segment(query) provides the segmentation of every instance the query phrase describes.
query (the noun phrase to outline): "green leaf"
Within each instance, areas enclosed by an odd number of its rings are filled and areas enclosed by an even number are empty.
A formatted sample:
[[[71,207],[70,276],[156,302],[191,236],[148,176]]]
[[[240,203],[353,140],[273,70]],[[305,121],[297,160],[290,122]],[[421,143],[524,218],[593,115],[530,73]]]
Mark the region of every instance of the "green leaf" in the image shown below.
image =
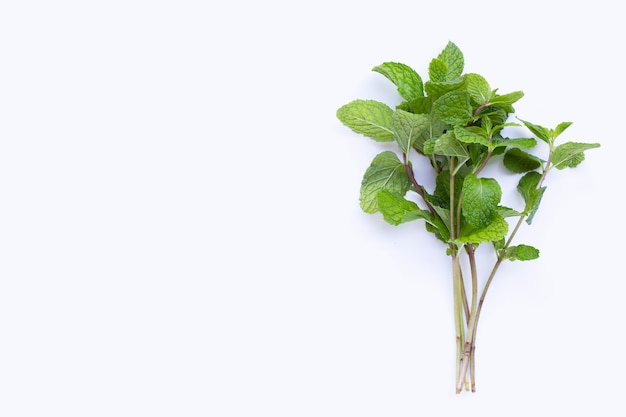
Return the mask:
[[[518,118],[533,134],[546,143],[551,144],[552,142],[551,134],[549,129]]]
[[[451,81],[461,77],[464,67],[464,57],[460,49],[453,42],[449,42],[444,49],[437,58],[443,61],[447,69],[447,72],[445,81]]]
[[[537,157],[516,148],[508,150],[504,156],[503,161],[504,166],[510,171],[514,173],[522,173],[535,170],[542,166],[542,161]]]
[[[449,209],[450,195],[451,190],[450,183],[450,170],[442,170],[437,176],[435,180],[435,185],[434,196],[442,203],[436,204]],[[462,189],[464,178],[462,175],[455,175],[454,180],[454,190],[455,192],[454,201],[458,201],[460,197]]]
[[[558,137],[560,134],[572,124],[572,122],[561,122],[554,130],[554,138]]]
[[[434,154],[458,158],[458,165],[457,170],[461,168],[463,164],[469,160],[470,155],[466,147],[459,141],[455,137],[453,132],[449,131],[440,136],[440,137],[424,143],[424,154]]]
[[[460,237],[456,239],[457,242],[462,243],[477,243],[498,241],[504,238],[507,234],[509,225],[503,217],[496,213],[489,225],[481,229],[477,229],[468,224],[462,228]]]
[[[503,95],[497,95],[491,99],[490,104],[495,105],[506,108],[509,108],[509,111],[512,111],[512,107],[511,109],[510,106],[522,98],[525,94],[521,91],[517,91]]]
[[[517,187],[518,191],[523,198],[525,202],[524,214],[527,216],[526,222],[530,225],[541,201],[543,195],[547,187],[538,187],[539,182],[541,179],[541,174],[535,171],[531,171],[524,175],[520,180]]]
[[[497,180],[490,178],[479,178],[472,174],[468,174],[463,183],[463,192],[461,204],[462,214],[469,225],[477,229],[482,229],[488,226],[497,214],[498,205],[501,199],[502,192]]]
[[[408,102],[408,107],[412,113],[419,114],[430,114],[432,107],[432,97],[418,97],[413,99]]]
[[[448,92],[456,90],[461,90],[465,89],[466,85],[466,80],[463,76],[461,79],[448,82],[436,82],[432,80],[428,81],[424,84],[424,88],[427,95],[433,99],[436,99]]]
[[[395,62],[386,62],[373,68],[373,71],[377,72],[383,75],[397,86],[398,91],[401,97],[408,101],[418,97],[424,96],[423,85],[423,81],[417,72],[410,67],[404,64]]]
[[[446,82],[447,80],[448,69],[447,66],[443,60],[438,58],[434,58],[430,63],[428,69],[430,81],[435,82]]]
[[[600,147],[600,144],[596,143],[586,143],[568,142],[558,146],[555,148],[551,157],[551,161],[554,167],[561,170],[567,168],[575,168],[584,158],[584,151],[595,148]]]
[[[468,92],[469,92],[472,102],[479,106],[490,101],[493,93],[490,86],[486,79],[482,76],[474,73],[470,73],[465,75],[467,83]]]
[[[432,217],[432,225],[434,226],[434,230],[430,229],[441,241],[448,243],[450,239],[450,212],[448,208],[441,207],[434,204],[433,208],[436,214],[437,215]]]
[[[366,171],[362,180],[360,192],[360,204],[363,211],[367,213],[374,213],[379,211],[378,206],[377,193],[382,190],[387,190],[393,193],[404,196],[411,186],[404,164],[399,159],[395,153],[391,151],[384,151],[376,156]]]
[[[389,142],[394,140],[393,132],[390,127],[392,117],[394,112],[390,107],[383,103],[373,100],[363,100],[357,99],[339,108],[336,114],[337,118],[346,126],[356,133],[363,135],[380,142]]]
[[[465,126],[472,118],[472,109],[470,103],[469,93],[467,91],[455,90],[445,94],[437,99],[433,104],[433,109],[440,119],[449,124],[455,126]]]
[[[534,148],[537,144],[536,139],[532,138],[504,138],[498,135],[495,135],[492,140],[493,145],[495,148],[502,147],[513,147],[518,148],[529,149]]]
[[[477,126],[463,127],[457,126],[454,130],[455,135],[458,140],[464,143],[477,143],[483,145],[487,147],[491,147],[490,143],[487,136],[487,132],[482,128]]]
[[[504,206],[498,206],[497,209],[497,213],[503,217],[505,218],[510,217],[518,217],[522,215],[522,213],[518,212],[518,211],[508,207]]]
[[[410,113],[402,110],[397,110],[393,115],[391,121],[391,128],[394,134],[394,138],[403,152],[407,154],[415,142],[429,125],[429,116],[427,115]]]
[[[390,224],[395,225],[419,219],[423,219],[428,222],[432,222],[432,216],[429,211],[420,209],[415,202],[407,200],[402,196],[393,193],[385,189],[383,189],[377,193],[377,199],[378,207],[384,218]]]
[[[526,261],[533,260],[539,258],[539,250],[533,247],[528,245],[521,244],[516,246],[511,246],[506,249],[503,254],[503,258],[513,261],[518,260],[522,261]]]

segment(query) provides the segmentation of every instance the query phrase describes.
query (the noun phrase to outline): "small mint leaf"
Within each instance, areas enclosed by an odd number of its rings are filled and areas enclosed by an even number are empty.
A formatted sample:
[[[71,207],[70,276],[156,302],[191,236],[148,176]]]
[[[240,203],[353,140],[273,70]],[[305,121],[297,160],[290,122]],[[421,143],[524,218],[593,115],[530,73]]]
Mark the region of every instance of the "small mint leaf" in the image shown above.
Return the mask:
[[[553,140],[552,139],[551,134],[549,129],[518,118],[533,134],[546,143],[551,144]]]
[[[404,196],[411,186],[411,183],[406,172],[405,166],[394,152],[390,151],[384,151],[375,157],[363,176],[360,192],[360,204],[363,211],[367,213],[374,213],[378,211],[377,193],[382,190],[387,190],[393,193]]]
[[[356,133],[363,135],[380,142],[389,142],[394,140],[393,132],[390,127],[392,117],[394,112],[390,107],[383,103],[373,100],[362,100],[358,99],[351,102],[341,107],[337,111],[337,118],[346,126]]]
[[[542,175],[535,171],[531,171],[524,175],[520,180],[517,187],[518,191],[524,200],[525,204],[524,213],[527,217],[526,222],[530,225],[541,201],[543,195],[547,187],[543,187],[537,188]]]
[[[558,137],[560,134],[572,124],[572,122],[562,122],[553,130],[554,138]]]
[[[521,91],[516,91],[514,92],[503,95],[497,95],[491,99],[490,104],[505,108],[506,108],[510,111],[512,111],[511,105],[521,99],[525,94]]]
[[[453,81],[447,82],[444,81],[440,82],[436,82],[432,80],[425,82],[424,87],[426,94],[433,99],[437,99],[446,93],[452,91],[465,89],[466,85],[466,80],[464,76],[461,79]]]
[[[528,153],[516,148],[512,148],[507,151],[504,156],[503,161],[504,166],[510,171],[514,173],[522,173],[535,170],[541,167],[542,161],[538,158]]]
[[[516,246],[510,246],[504,251],[503,258],[513,261],[517,260],[522,261],[526,261],[533,260],[539,258],[539,250],[533,247],[528,245],[521,244]]]
[[[504,138],[498,135],[493,138],[492,142],[494,147],[498,148],[499,147],[513,147],[518,148],[529,149],[534,148],[537,144],[536,139],[532,138],[513,138],[515,139],[508,138]]]
[[[404,64],[395,62],[386,62],[373,68],[372,70],[383,75],[397,86],[398,92],[402,98],[409,101],[415,98],[424,96],[423,85],[423,81],[417,72],[410,67]]]
[[[497,213],[503,217],[505,218],[510,217],[518,217],[522,215],[522,213],[518,212],[518,211],[508,207],[504,206],[498,206],[497,209]]]
[[[584,158],[584,151],[595,148],[600,147],[600,144],[596,143],[587,143],[567,142],[556,147],[553,152],[551,159],[552,164],[558,169],[573,168],[577,166]]]
[[[459,169],[470,157],[470,155],[464,144],[457,139],[452,131],[448,131],[438,138],[424,142],[424,151],[428,154],[434,154],[446,156],[453,156],[458,158]]]

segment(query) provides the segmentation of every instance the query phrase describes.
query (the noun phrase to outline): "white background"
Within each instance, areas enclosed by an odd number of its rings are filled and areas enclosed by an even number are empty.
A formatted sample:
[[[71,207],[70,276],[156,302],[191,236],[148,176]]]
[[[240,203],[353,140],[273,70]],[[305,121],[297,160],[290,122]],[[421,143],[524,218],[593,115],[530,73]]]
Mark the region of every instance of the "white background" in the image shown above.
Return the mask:
[[[0,5],[0,416],[96,416],[447,416],[462,412],[469,416],[583,415],[624,416],[624,326],[623,217],[620,173],[624,152],[623,15],[615,2],[389,1],[245,2],[170,1],[24,1]],[[392,84],[370,69],[386,61],[405,62],[427,79],[427,64],[451,39],[464,51],[466,72],[478,72],[503,93],[521,89],[526,95],[515,107],[519,117],[547,126],[572,120],[563,140],[601,143],[576,170],[554,172],[534,224],[520,231],[519,240],[542,249],[539,261],[504,264],[487,297],[478,334],[476,394],[454,395],[454,336],[449,262],[442,247],[415,222],[395,228],[358,208],[360,178],[381,145],[348,131],[335,117],[337,108],[356,98],[373,98],[395,106],[399,100]]]

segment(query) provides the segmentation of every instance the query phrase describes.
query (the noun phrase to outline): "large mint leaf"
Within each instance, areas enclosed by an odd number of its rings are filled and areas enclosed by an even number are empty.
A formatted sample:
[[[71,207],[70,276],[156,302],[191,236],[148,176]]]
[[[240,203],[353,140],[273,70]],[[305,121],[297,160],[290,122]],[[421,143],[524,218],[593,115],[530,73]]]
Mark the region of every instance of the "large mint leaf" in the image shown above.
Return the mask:
[[[385,189],[383,189],[377,193],[377,200],[378,208],[387,222],[393,225],[398,225],[407,222],[419,219],[423,219],[428,222],[432,222],[432,216],[429,211],[420,209],[415,202],[406,199],[402,196],[393,193]]]
[[[402,151],[403,151],[406,155],[413,146],[415,142],[429,126],[430,120],[429,115],[411,113],[401,110],[396,110],[391,119],[391,129],[394,134],[394,138]]]
[[[584,151],[595,148],[600,147],[600,144],[596,143],[587,143],[567,142],[556,147],[553,152],[551,159],[552,164],[558,169],[573,168],[577,166],[584,158]]]
[[[346,126],[355,132],[363,135],[380,142],[389,142],[394,140],[393,132],[390,126],[392,117],[394,112],[390,107],[383,103],[373,100],[363,100],[357,99],[339,108],[336,114],[337,118]]]
[[[384,151],[376,156],[366,171],[362,180],[360,192],[360,204],[363,211],[367,213],[374,213],[379,211],[377,197],[378,192],[382,190],[387,190],[395,194],[404,196],[411,186],[405,167],[394,152],[390,151]]]
[[[538,187],[539,182],[541,179],[541,174],[535,171],[531,171],[524,175],[520,180],[517,187],[518,191],[523,198],[525,202],[524,214],[527,216],[526,222],[530,225],[541,201],[543,195],[547,187]]]
[[[468,224],[462,228],[460,236],[456,240],[457,242],[464,243],[478,243],[498,241],[504,238],[507,234],[509,225],[503,217],[496,213],[489,225],[481,229],[477,229]]]
[[[383,75],[396,85],[400,96],[406,100],[409,101],[415,98],[424,96],[423,85],[423,81],[417,72],[410,67],[404,64],[395,62],[386,62],[373,68],[373,71],[377,72]]]
[[[504,156],[503,161],[504,166],[510,171],[514,173],[522,173],[535,170],[541,166],[542,162],[540,159],[535,156],[516,148],[508,150]]]
[[[440,119],[449,124],[455,126],[465,126],[472,118],[472,109],[470,103],[469,93],[467,91],[455,90],[445,94],[436,100],[433,104],[433,109]]]
[[[467,223],[474,228],[478,229],[482,229],[488,226],[496,216],[502,193],[501,189],[497,181],[491,178],[479,178],[472,174],[468,174],[465,178],[463,184],[463,192],[461,206],[463,215]]]

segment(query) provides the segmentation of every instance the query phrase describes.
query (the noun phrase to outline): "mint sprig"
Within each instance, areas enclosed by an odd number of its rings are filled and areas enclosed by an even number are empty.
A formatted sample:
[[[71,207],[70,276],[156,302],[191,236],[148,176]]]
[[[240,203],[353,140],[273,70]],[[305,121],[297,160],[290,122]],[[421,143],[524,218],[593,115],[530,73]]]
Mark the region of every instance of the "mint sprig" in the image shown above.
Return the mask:
[[[425,229],[443,243],[445,252],[451,259],[453,275],[453,299],[457,347],[456,393],[466,390],[475,391],[475,362],[474,357],[477,325],[488,289],[502,261],[527,261],[539,258],[539,249],[526,244],[512,244],[517,232],[525,221],[530,226],[546,190],[544,183],[549,171],[577,167],[585,159],[585,152],[601,145],[574,141],[559,143],[559,138],[572,123],[563,121],[552,129],[518,118],[519,123],[508,120],[515,111],[513,105],[525,96],[521,90],[500,94],[482,75],[464,72],[464,56],[456,44],[449,42],[437,57],[433,58],[427,68],[429,79],[424,81],[417,71],[403,63],[385,62],[372,69],[394,84],[403,101],[394,109],[381,102],[365,99],[355,100],[339,108],[336,115],[340,122],[356,133],[378,142],[393,142],[398,151],[386,150],[378,154],[366,170],[361,183],[360,204],[363,211],[370,214],[379,213],[390,224],[396,226],[413,221],[424,221]],[[481,173],[487,164],[499,164],[508,172],[519,175],[517,189],[523,201],[523,207],[512,208],[501,206],[502,188],[497,179],[483,177]],[[480,248],[493,252],[493,265],[483,287],[479,288],[475,252]],[[428,190],[421,184],[428,182],[414,176],[413,158],[426,158],[431,167],[435,185],[434,190]],[[529,136],[514,138],[501,136],[506,126],[522,126],[529,130]],[[538,152],[534,149],[540,141],[547,145],[547,152]],[[468,264],[469,274],[462,271]]]

